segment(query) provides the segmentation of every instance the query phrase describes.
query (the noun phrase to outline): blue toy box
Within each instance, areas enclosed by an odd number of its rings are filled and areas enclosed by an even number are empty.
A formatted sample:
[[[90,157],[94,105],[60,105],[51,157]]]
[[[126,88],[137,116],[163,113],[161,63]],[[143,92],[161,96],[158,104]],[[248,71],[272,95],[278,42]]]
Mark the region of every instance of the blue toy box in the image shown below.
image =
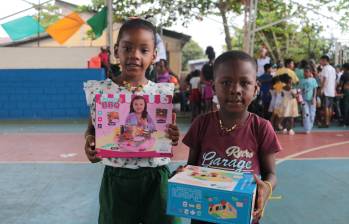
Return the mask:
[[[171,215],[199,220],[224,224],[250,224],[252,221],[252,213],[254,206],[256,191],[256,184],[252,174],[248,173],[241,173],[217,169],[193,166],[186,166],[183,171],[172,177],[169,181],[167,213]]]

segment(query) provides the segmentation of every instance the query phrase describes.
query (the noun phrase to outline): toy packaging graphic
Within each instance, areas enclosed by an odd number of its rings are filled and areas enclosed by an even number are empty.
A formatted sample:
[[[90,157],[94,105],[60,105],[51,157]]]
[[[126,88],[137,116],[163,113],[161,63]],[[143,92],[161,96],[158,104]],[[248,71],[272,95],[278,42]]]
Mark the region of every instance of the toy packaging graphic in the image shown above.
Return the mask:
[[[252,221],[252,214],[256,192],[256,184],[252,173],[241,173],[217,169],[193,166],[188,165],[183,172],[178,173],[169,180],[167,212],[170,215],[223,224],[250,224]]]
[[[172,157],[172,149],[171,140],[166,137],[166,125],[172,121],[172,95],[137,95],[126,93],[119,94],[96,94],[96,118],[95,122],[96,138],[96,148],[98,152],[98,156],[104,158],[122,158],[145,157]]]

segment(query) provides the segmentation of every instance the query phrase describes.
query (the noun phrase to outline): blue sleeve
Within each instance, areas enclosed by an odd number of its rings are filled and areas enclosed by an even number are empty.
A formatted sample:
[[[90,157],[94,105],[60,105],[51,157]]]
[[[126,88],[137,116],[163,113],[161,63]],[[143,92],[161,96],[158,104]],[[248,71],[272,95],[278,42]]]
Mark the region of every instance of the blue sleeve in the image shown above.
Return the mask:
[[[303,86],[304,80],[301,80],[298,87],[301,89],[304,89],[304,84]]]
[[[130,113],[127,117],[125,123],[125,125],[137,125],[137,119],[134,114],[135,113]]]
[[[318,84],[314,78],[313,79],[313,87],[316,88],[318,87]]]
[[[150,115],[148,113],[147,118],[147,129],[151,131],[156,131],[156,127],[155,124],[152,119]]]

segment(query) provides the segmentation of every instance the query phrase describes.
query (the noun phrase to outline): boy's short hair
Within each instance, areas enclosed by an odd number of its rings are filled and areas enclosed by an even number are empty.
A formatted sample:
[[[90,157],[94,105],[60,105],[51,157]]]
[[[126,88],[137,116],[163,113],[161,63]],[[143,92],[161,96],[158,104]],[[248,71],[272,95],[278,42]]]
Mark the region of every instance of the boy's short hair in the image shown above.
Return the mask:
[[[156,47],[156,29],[154,25],[150,22],[146,20],[138,18],[131,18],[133,19],[126,20],[122,25],[119,31],[116,43],[116,46],[118,46],[121,38],[124,32],[131,29],[135,29],[139,28],[147,30],[153,33],[154,47],[155,49]]]
[[[272,64],[268,63],[264,65],[264,70],[266,73],[268,69],[272,68]]]
[[[204,78],[206,79],[204,80],[213,80],[213,66],[211,64],[205,63],[207,64],[204,64],[201,70],[202,73]]]
[[[305,72],[306,71],[311,71],[313,69],[308,65],[303,68]]]
[[[253,66],[255,70],[257,69],[257,65],[255,59],[253,58],[248,54],[242,51],[232,50],[234,51],[229,51],[225,52],[218,57],[215,61],[213,67],[214,77],[216,72],[216,71],[219,66],[220,65],[228,61],[237,60],[245,61],[250,62]]]
[[[285,67],[286,67],[292,63],[293,61],[294,63],[294,60],[290,58],[286,59],[285,60]]]
[[[280,81],[286,84],[290,82],[292,79],[287,73],[283,73],[285,74],[281,74],[280,77]]]
[[[322,55],[320,59],[326,60],[328,63],[330,60],[330,59],[328,55],[323,55],[323,57]]]

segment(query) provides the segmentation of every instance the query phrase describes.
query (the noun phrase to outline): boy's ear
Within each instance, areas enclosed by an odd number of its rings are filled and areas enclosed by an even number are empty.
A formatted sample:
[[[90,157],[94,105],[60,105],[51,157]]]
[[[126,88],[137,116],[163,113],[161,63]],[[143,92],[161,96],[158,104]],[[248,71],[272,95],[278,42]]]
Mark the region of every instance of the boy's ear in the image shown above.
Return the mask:
[[[256,82],[254,93],[253,95],[254,97],[257,96],[258,93],[260,88],[258,84]]]

